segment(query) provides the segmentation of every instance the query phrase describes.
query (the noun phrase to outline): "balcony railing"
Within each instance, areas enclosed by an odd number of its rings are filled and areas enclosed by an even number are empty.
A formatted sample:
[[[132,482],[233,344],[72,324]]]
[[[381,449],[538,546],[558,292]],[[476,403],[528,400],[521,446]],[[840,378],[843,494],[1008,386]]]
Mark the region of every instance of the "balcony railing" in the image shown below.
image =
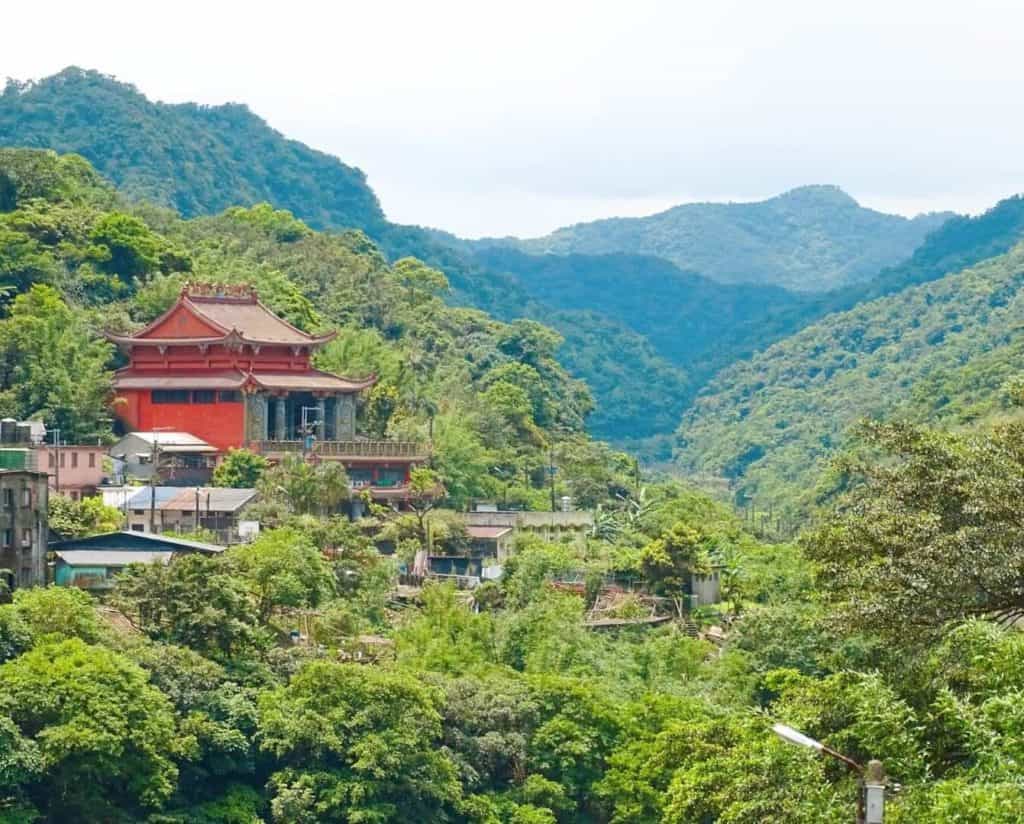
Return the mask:
[[[310,452],[318,456],[342,458],[383,458],[426,459],[429,453],[426,445],[408,441],[368,440],[348,440],[346,441],[315,441]],[[288,440],[276,441],[259,441],[259,449],[262,454],[289,453],[304,453],[304,442],[299,440]]]

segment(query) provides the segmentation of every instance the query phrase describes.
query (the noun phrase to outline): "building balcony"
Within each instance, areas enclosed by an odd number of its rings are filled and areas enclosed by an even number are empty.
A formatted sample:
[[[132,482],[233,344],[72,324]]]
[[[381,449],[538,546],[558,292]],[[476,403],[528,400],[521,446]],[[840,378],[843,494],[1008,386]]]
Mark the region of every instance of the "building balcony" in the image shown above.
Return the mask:
[[[354,440],[334,441],[314,441],[309,453],[325,459],[346,460],[362,460],[371,459],[411,461],[425,461],[429,456],[429,450],[424,444],[408,441],[372,440]],[[267,440],[257,442],[258,451],[265,456],[273,459],[289,454],[302,454],[306,451],[302,440]]]

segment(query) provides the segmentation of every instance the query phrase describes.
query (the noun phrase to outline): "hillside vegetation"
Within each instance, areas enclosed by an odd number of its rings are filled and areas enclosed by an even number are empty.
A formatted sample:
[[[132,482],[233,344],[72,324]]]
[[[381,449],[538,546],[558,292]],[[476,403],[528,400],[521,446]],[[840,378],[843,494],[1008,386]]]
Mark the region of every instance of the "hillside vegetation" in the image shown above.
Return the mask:
[[[831,455],[850,442],[850,427],[862,417],[940,420],[957,426],[1001,413],[1011,398],[1000,388],[1021,369],[1021,330],[1024,323],[1024,247],[1018,245],[1009,252],[965,270],[828,317],[719,375],[686,415],[680,430],[680,466],[687,471],[723,474],[736,484],[741,500],[756,499],[758,506],[792,507],[805,512],[819,502],[828,487],[817,484]]]
[[[628,253],[658,256],[674,263],[679,267],[725,283],[755,283],[780,286],[799,292],[821,292],[868,280],[883,268],[909,257],[927,235],[952,215],[940,212],[908,219],[864,208],[835,186],[805,186],[764,201],[751,203],[702,203],[682,205],[648,217],[605,219],[562,228],[544,237],[525,240],[508,239],[479,241],[476,245],[511,245],[529,253],[584,254]]]
[[[0,145],[45,148],[80,154],[128,196],[172,208],[187,217],[219,212],[230,206],[268,201],[302,216],[309,225],[320,228],[331,226],[364,228],[383,222],[383,213],[362,172],[283,136],[243,105],[202,106],[193,103],[171,104],[150,101],[133,87],[95,72],[72,67],[37,83],[10,82],[0,96]]]
[[[0,416],[39,417],[59,426],[69,440],[110,437],[109,385],[118,356],[100,334],[104,328],[130,330],[153,319],[170,306],[187,280],[253,283],[270,307],[304,330],[338,329],[338,337],[318,355],[321,367],[343,374],[381,376],[361,411],[363,432],[434,441],[435,465],[454,504],[462,505],[471,497],[503,497],[526,506],[548,506],[546,466],[554,455],[563,468],[556,491],[592,505],[611,487],[620,489],[616,473],[631,461],[588,439],[583,428],[594,403],[586,386],[569,375],[554,357],[562,340],[556,332],[533,321],[499,322],[479,310],[445,305],[441,298],[449,286],[441,273],[410,257],[391,264],[363,232],[317,233],[287,212],[265,205],[230,208],[218,216],[185,220],[169,211],[125,200],[80,157],[43,151],[0,149],[0,283],[10,288],[0,298]],[[592,467],[578,474],[568,467]]]

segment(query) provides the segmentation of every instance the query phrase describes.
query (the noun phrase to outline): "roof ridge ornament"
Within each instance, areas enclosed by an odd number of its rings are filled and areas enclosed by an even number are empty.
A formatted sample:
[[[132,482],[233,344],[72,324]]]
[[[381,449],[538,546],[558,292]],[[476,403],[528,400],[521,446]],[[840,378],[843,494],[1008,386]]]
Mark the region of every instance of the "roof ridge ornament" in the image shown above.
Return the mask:
[[[249,283],[235,284],[216,283],[195,281],[185,281],[180,294],[182,298],[193,298],[238,301],[256,304],[259,300],[257,289]]]

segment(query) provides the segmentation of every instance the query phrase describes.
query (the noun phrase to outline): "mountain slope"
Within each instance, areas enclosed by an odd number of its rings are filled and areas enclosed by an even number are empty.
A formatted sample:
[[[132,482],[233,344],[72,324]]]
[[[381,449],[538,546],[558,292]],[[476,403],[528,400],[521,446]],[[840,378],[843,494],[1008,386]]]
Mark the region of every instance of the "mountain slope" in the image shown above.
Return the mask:
[[[807,301],[781,288],[749,284],[731,285],[717,283],[692,272],[682,271],[670,262],[655,257],[623,254],[591,255],[531,255],[512,249],[493,247],[480,250],[475,258],[490,270],[511,274],[529,296],[544,305],[563,311],[592,311],[621,323],[648,338],[658,354],[684,369],[725,345],[731,352],[744,346],[742,329],[791,308],[795,313]]]
[[[72,67],[36,83],[9,83],[0,97],[0,145],[45,148],[81,154],[128,196],[173,208],[187,217],[215,213],[233,205],[249,205],[265,200],[294,212],[315,228],[338,227],[368,228],[384,222],[383,212],[363,173],[330,156],[283,137],[243,105],[201,106],[190,103],[172,105],[150,101],[133,87],[96,72]]]
[[[1000,411],[1002,384],[1021,370],[1024,321],[1024,246],[1016,246],[1007,253],[973,267],[827,317],[749,360],[721,372],[682,420],[678,461],[686,472],[724,475],[734,482],[740,497],[757,499],[758,505],[804,509],[814,506],[817,484],[828,457],[849,440],[849,427],[862,417],[913,417],[963,423]]]
[[[683,205],[643,218],[611,218],[562,228],[545,237],[525,240],[485,239],[477,242],[477,246],[510,245],[527,252],[603,254],[619,252],[652,255],[667,259],[682,268],[721,282],[770,284],[798,291],[821,292],[870,279],[882,268],[907,258],[926,236],[952,215],[945,213],[922,215],[912,220],[863,208],[851,197],[835,186],[806,186],[757,203],[700,203]]]

